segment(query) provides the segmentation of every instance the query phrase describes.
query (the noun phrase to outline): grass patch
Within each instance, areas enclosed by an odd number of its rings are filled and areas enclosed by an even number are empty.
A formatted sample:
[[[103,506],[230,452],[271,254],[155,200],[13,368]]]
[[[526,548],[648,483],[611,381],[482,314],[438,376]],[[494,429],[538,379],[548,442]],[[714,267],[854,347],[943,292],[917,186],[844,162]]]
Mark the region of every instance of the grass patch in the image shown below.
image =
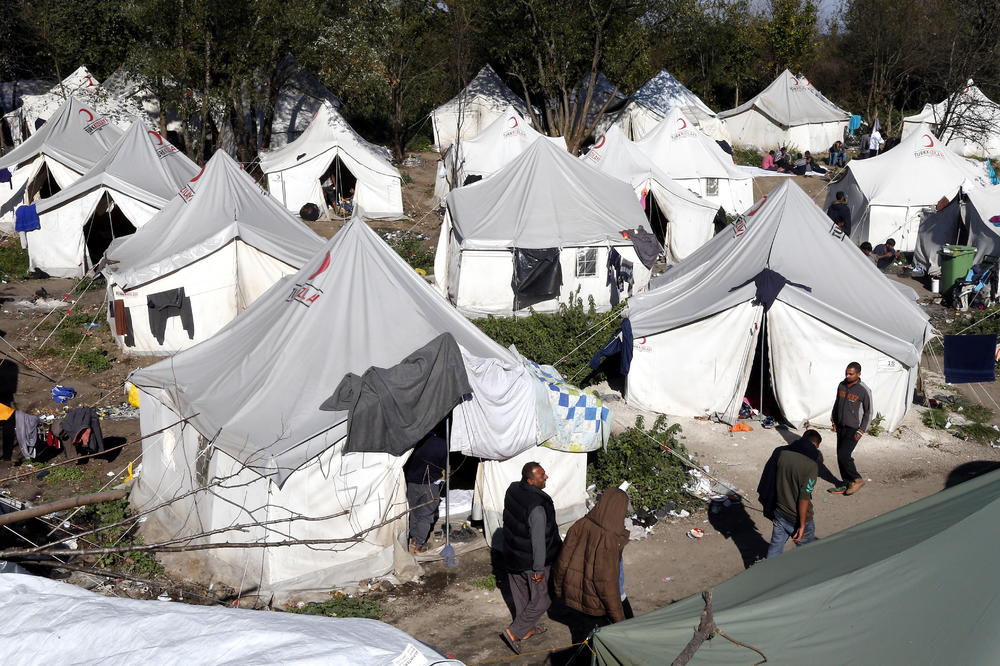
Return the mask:
[[[763,159],[761,153],[755,149],[751,148],[733,148],[733,160],[737,165],[752,166],[759,167],[761,164]]]
[[[76,294],[80,294],[93,291],[106,289],[106,281],[103,275],[99,275],[93,280],[86,279],[78,283],[74,288],[71,293]]]
[[[52,468],[44,478],[47,483],[55,485],[73,482],[82,480],[84,476],[83,472],[80,468],[63,466]]]
[[[474,588],[480,589],[488,591],[492,591],[497,589],[497,583],[494,573],[468,581],[469,585]]]
[[[17,279],[23,279],[28,277],[28,255],[27,250],[20,247],[20,242],[16,239],[11,239],[6,242],[0,244],[0,279],[8,280]]]
[[[326,601],[308,603],[300,607],[287,608],[287,612],[310,615],[333,617],[351,617],[373,619],[377,620],[385,616],[387,612],[385,608],[377,602],[339,594]]]
[[[433,272],[434,260],[434,253],[425,249],[423,242],[425,238],[418,234],[410,232],[389,232],[382,235],[388,245],[408,263],[413,268],[426,274]]]

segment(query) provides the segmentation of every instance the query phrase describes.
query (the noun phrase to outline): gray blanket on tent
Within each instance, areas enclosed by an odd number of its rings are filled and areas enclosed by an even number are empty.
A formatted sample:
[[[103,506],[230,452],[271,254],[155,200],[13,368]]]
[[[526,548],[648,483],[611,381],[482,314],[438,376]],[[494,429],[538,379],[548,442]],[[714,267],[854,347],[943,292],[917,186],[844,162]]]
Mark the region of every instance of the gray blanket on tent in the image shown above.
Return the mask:
[[[344,452],[383,452],[399,456],[413,447],[462,400],[463,396],[472,392],[460,350],[453,336],[445,332],[389,369],[370,367],[361,377],[349,372],[332,394],[319,408],[326,411],[348,411],[348,433]]]

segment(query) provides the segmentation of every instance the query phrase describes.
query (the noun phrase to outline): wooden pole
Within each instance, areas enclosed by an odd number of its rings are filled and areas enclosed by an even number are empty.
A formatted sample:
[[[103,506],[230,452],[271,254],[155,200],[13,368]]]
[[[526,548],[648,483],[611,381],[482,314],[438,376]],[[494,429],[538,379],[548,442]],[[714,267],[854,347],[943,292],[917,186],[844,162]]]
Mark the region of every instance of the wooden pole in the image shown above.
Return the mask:
[[[76,496],[26,509],[0,515],[0,526],[12,524],[43,516],[60,511],[82,506],[118,500],[128,496],[128,490],[122,489]]]

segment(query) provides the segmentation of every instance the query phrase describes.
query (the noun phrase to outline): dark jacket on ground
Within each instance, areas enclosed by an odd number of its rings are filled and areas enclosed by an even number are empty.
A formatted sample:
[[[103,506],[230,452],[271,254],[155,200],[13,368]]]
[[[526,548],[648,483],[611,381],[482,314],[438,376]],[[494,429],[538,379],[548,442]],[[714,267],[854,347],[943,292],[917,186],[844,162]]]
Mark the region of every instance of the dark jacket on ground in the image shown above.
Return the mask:
[[[554,563],[558,555],[561,541],[558,531],[554,506],[551,498],[542,490],[522,480],[511,484],[506,492],[503,515],[504,558],[507,569],[512,572],[521,572],[533,570],[535,565],[529,521],[529,516],[535,507],[541,507],[545,515],[545,528],[543,545],[545,550],[544,567]]]
[[[605,491],[596,505],[589,513],[570,528],[556,565],[554,577],[555,593],[564,599],[566,605],[588,615],[609,617],[613,623],[625,620],[619,583],[619,571],[623,549],[628,541],[628,533],[625,529],[624,524],[629,498],[624,491],[616,488]]]
[[[100,421],[96,409],[83,407],[71,409],[60,423],[61,438],[65,445],[69,446],[77,443],[82,430],[91,429],[90,437],[86,448],[91,452],[101,452],[105,450]]]

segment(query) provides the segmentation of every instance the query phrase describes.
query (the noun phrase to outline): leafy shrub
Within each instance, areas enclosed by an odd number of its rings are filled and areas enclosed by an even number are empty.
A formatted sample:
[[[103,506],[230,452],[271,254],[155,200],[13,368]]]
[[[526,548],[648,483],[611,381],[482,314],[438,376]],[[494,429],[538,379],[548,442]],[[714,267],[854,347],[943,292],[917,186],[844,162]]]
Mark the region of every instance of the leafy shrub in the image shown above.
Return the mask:
[[[300,607],[287,608],[288,612],[311,615],[334,617],[352,617],[374,619],[379,619],[386,615],[386,610],[379,602],[338,594],[326,601],[308,603]]]
[[[98,373],[112,368],[112,361],[105,350],[99,349],[82,349],[76,355],[75,362],[85,370],[90,373]]]
[[[762,161],[762,156],[756,149],[750,148],[733,148],[733,158],[735,163],[739,165],[759,167]]]
[[[82,341],[84,337],[84,331],[76,328],[77,327],[67,327],[64,325],[56,332],[55,337],[59,344],[70,347],[74,347]]]
[[[678,424],[667,425],[666,417],[661,415],[647,431],[643,417],[637,417],[635,425],[619,435],[612,435],[606,449],[599,451],[593,461],[588,467],[588,483],[595,484],[598,490],[616,487],[627,481],[632,484],[628,491],[634,509],[652,511],[662,508],[673,502],[680,506],[693,506],[694,501],[681,487],[689,480],[684,464],[674,456],[663,450],[658,443],[662,443],[681,453],[686,450],[677,442],[677,436],[681,429]]]
[[[582,387],[603,381],[606,377],[603,366],[596,372],[591,371],[588,364],[593,355],[602,348],[619,329],[620,317],[624,303],[610,313],[597,313],[592,297],[586,309],[579,295],[571,295],[568,304],[562,304],[556,314],[543,314],[532,311],[528,317],[490,317],[474,320],[474,324],[503,347],[515,345],[520,353],[529,359],[544,365],[554,365],[568,381]]]
[[[922,416],[922,421],[925,426],[932,429],[944,429],[948,420],[948,416],[946,410],[941,408],[930,408]]]
[[[883,433],[885,429],[883,425],[885,418],[879,411],[871,420],[867,433],[873,437],[877,437]]]
[[[406,152],[429,152],[433,150],[433,142],[431,137],[427,133],[422,133],[415,136],[406,144]]]
[[[121,525],[116,524],[126,519],[131,513],[127,498],[89,506],[84,509],[84,515],[91,517],[99,527],[105,528],[87,537],[98,547],[137,546],[144,544],[142,537],[130,534],[134,524],[127,522]],[[152,553],[145,551],[128,551],[103,554],[97,557],[96,565],[101,568],[111,568],[125,573],[148,576],[163,573],[163,566],[157,561]]]
[[[409,232],[391,232],[382,236],[389,246],[395,251],[412,267],[427,272],[433,271],[434,259],[434,253],[426,249],[422,243],[425,239],[422,235]]]

